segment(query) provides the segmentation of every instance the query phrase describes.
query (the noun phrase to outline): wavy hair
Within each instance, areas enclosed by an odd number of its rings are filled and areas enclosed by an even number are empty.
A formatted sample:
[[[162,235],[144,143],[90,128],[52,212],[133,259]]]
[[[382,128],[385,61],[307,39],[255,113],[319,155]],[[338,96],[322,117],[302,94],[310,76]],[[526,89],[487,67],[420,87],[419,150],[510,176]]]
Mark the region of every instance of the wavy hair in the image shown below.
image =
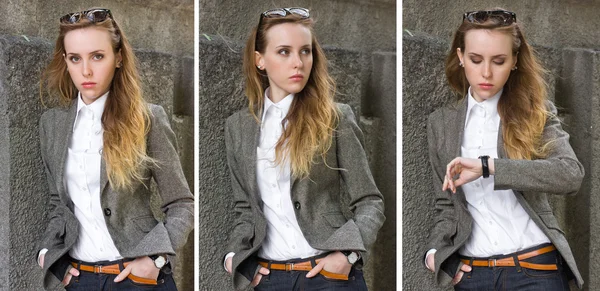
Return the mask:
[[[445,63],[445,71],[448,82],[460,100],[466,96],[469,85],[463,68],[459,66],[460,62],[457,53],[457,47],[465,52],[465,35],[467,31],[475,29],[482,29],[500,31],[512,36],[512,55],[517,58],[517,69],[511,71],[498,104],[498,112],[502,121],[502,134],[505,150],[510,159],[525,159],[530,160],[547,156],[549,142],[544,144],[541,139],[546,120],[551,114],[546,108],[545,103],[547,99],[547,84],[543,77],[547,72],[540,63],[533,49],[527,42],[522,32],[520,24],[515,22],[507,26],[502,24],[498,19],[492,18],[482,23],[472,23],[464,20],[455,33],[451,47]]]
[[[101,22],[92,23],[83,16],[77,23],[71,24],[60,23],[60,28],[50,63],[42,74],[40,85],[40,95],[43,103],[43,96],[44,86],[49,99],[64,107],[69,106],[77,96],[78,91],[69,74],[64,56],[66,53],[64,43],[65,35],[71,31],[90,27],[99,28],[109,33],[111,40],[111,45],[115,54],[120,51],[122,58],[122,64],[115,71],[102,117],[101,118],[104,131],[103,136],[103,157],[107,166],[107,174],[109,182],[113,187],[123,190],[131,190],[135,181],[143,181],[142,171],[152,159],[147,155],[146,138],[150,126],[149,109],[142,96],[142,91],[139,76],[136,65],[137,61],[131,46],[116,21],[110,17]]]
[[[255,50],[264,54],[267,44],[267,31],[274,26],[284,23],[293,23],[303,25],[311,31],[313,64],[310,75],[304,88],[296,94],[289,111],[281,125],[287,124],[284,128],[283,132],[276,145],[276,163],[280,164],[289,159],[292,175],[299,178],[307,177],[316,156],[320,155],[325,163],[325,156],[332,144],[333,133],[339,119],[339,115],[334,102],[335,88],[335,82],[330,76],[327,69],[327,60],[323,51],[316,38],[313,27],[314,21],[310,18],[302,18],[292,14],[285,17],[277,18],[263,18],[260,27],[254,27],[249,36],[245,46],[243,65],[243,72],[245,76],[245,92],[248,98],[249,110],[258,123],[264,106],[264,92],[269,85],[268,76],[256,68],[255,61]]]

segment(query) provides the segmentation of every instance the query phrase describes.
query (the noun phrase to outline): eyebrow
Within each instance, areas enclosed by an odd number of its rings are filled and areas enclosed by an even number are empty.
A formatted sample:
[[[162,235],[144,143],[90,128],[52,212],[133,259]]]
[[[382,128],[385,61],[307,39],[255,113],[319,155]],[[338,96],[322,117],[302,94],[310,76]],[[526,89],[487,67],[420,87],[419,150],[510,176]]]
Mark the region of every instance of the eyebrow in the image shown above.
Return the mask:
[[[105,51],[101,49],[100,50],[96,50],[89,53],[89,54],[104,53]],[[77,53],[67,53],[67,55],[68,55],[70,56],[71,55],[78,56],[81,54]]]
[[[476,53],[471,52],[467,54],[470,56],[482,57],[483,56]],[[503,57],[507,57],[507,55],[505,54],[498,54],[500,55],[496,55],[492,56],[492,58]]]
[[[293,46],[287,45],[278,45],[280,46],[276,46],[276,48],[290,48]],[[303,48],[311,47],[311,44],[307,44],[302,46],[300,47]]]

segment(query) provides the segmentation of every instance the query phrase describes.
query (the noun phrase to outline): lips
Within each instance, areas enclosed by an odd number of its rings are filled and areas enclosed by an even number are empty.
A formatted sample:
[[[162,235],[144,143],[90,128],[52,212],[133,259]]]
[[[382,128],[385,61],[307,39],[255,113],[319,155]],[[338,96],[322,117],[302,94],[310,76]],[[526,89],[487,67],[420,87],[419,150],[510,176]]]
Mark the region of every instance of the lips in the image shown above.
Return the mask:
[[[97,84],[93,82],[85,82],[81,84],[83,85],[82,86],[87,89],[92,88]]]
[[[304,78],[303,75],[299,74],[296,74],[292,76],[289,78],[293,81],[300,81]]]
[[[493,84],[487,83],[482,83],[478,84],[480,88],[485,90],[489,90],[493,88]]]

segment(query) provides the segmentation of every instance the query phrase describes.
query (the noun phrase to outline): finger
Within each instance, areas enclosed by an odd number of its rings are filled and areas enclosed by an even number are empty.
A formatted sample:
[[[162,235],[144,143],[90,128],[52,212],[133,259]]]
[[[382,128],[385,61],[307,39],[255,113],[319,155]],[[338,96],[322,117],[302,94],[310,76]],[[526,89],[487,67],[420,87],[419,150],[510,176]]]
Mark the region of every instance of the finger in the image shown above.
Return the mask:
[[[464,272],[470,272],[472,269],[472,267],[468,265],[464,264],[462,265],[460,270]]]
[[[251,283],[253,287],[257,286],[260,281],[261,280],[263,275],[261,274],[257,274],[254,278],[252,282]]]
[[[130,274],[131,270],[131,264],[129,264],[114,280],[114,282],[120,282],[122,281]]]
[[[79,276],[80,274],[79,270],[75,268],[71,268],[69,271],[69,273],[73,276]]]
[[[270,270],[266,268],[262,267],[259,269],[259,273],[263,275],[268,275],[270,272]]]
[[[320,272],[323,268],[325,261],[326,260],[321,260],[316,266],[307,273],[306,278],[310,278],[313,277]]]
[[[448,188],[448,178],[445,174],[444,179],[443,185],[442,187],[442,191],[446,191]]]
[[[69,272],[65,277],[62,282],[63,286],[67,286],[65,285],[69,284],[70,280],[71,280],[72,276]]]
[[[454,285],[458,284],[461,280],[464,273],[463,271],[459,271],[455,276],[452,281],[453,286]]]

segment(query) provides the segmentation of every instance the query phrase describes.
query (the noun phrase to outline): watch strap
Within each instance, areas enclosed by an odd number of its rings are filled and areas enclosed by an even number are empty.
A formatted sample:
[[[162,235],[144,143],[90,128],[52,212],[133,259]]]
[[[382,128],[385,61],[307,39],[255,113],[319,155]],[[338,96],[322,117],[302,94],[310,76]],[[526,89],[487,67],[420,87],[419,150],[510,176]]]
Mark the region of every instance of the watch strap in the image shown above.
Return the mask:
[[[483,178],[487,178],[490,176],[488,160],[489,160],[490,156],[486,155],[484,155],[479,157],[480,161],[481,159],[482,167],[482,174]]]

